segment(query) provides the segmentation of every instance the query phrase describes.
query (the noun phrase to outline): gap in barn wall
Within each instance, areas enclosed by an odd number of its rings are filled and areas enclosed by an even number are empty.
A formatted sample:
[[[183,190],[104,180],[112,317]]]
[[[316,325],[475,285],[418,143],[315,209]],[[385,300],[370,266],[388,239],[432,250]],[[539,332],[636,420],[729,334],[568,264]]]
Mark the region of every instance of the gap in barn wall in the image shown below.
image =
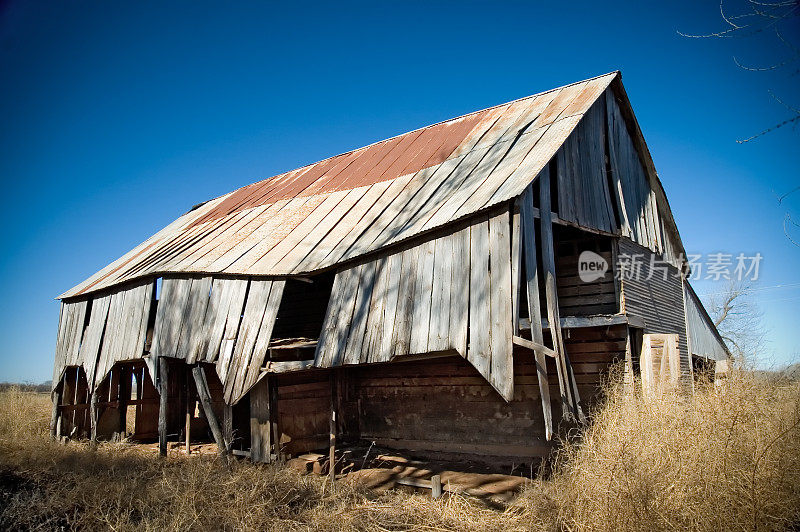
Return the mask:
[[[332,289],[335,272],[327,272],[302,279],[287,279],[274,326],[270,343],[269,361],[277,361],[308,360],[313,358],[315,345],[310,344],[319,340]]]

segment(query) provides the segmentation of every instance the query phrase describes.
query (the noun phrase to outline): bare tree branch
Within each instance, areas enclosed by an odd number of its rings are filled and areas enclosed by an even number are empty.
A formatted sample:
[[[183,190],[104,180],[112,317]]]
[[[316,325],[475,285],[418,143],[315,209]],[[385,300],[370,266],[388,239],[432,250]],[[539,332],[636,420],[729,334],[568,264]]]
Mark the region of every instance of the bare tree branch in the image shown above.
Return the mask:
[[[787,221],[799,227],[800,227],[800,224],[798,224],[792,220],[790,214],[786,213],[783,224],[784,233],[786,237],[790,242],[796,246],[800,247],[800,243],[797,242],[789,233],[787,226]]]
[[[706,295],[706,307],[714,323],[732,354],[741,361],[749,360],[757,356],[764,346],[766,333],[763,324],[763,314],[753,300],[753,293],[757,290],[752,283],[746,280],[732,280],[724,290]]]
[[[787,110],[800,114],[800,109],[797,109],[789,105],[776,96],[772,90],[768,91],[772,98],[787,109]]]
[[[800,16],[800,0],[782,0],[774,2],[759,0],[747,0],[748,12],[732,14],[723,0],[720,0],[719,7],[720,15],[727,28],[719,31],[705,34],[690,34],[678,31],[680,35],[690,38],[746,38],[772,30],[778,42],[785,48],[788,53],[784,58],[778,61],[774,61],[767,65],[748,64],[741,60],[735,54],[732,58],[735,65],[744,70],[754,72],[772,72],[780,70],[800,60],[800,47],[789,41],[781,31],[780,25],[786,21]],[[800,118],[800,112],[797,107],[788,104],[779,99],[770,90],[770,95],[783,106],[796,115],[789,118],[747,138],[736,140],[741,144],[749,142],[789,124],[796,124]],[[799,68],[795,73],[800,72]]]
[[[786,125],[797,122],[800,118],[800,115],[791,118],[783,121],[752,136],[745,139],[735,141],[740,144],[749,142],[755,139]]]
[[[756,72],[763,72],[768,71],[775,70],[794,62],[798,60],[800,57],[794,57],[780,62],[770,66],[764,67],[753,67],[745,65],[738,60],[736,56],[733,56],[733,60],[736,65],[744,70]]]
[[[778,200],[778,204],[781,204],[785,198],[786,199],[789,196],[795,192],[800,191],[800,186],[797,186],[779,197]]]

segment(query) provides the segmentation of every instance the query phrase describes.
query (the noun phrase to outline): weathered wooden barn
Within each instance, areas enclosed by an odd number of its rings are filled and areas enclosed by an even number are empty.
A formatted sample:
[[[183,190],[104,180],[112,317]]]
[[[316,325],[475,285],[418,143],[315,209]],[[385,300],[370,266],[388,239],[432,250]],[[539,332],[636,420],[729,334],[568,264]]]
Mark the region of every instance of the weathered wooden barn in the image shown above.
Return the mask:
[[[249,185],[195,207],[136,248],[60,296],[61,310],[55,361],[52,429],[55,436],[109,438],[121,433],[138,440],[158,439],[163,453],[169,442],[199,437],[262,462],[326,447],[334,436],[340,444],[364,441],[413,452],[521,463],[548,453],[551,436],[562,419],[582,419],[612,365],[641,376],[647,386],[692,386],[694,369],[728,357],[724,344],[687,280],[688,267],[675,221],[619,75],[614,72],[429,126]]]

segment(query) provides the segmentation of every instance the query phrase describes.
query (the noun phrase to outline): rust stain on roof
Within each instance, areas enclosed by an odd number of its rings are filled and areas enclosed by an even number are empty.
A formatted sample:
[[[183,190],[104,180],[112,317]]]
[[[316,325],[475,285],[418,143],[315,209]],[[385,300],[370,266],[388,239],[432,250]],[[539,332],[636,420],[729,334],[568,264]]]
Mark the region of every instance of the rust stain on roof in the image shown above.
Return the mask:
[[[347,190],[388,180],[439,164],[447,160],[481,120],[485,112],[480,112],[457,119],[451,120],[408,133],[289,172],[238,189],[216,207],[195,221],[192,225],[197,225],[227,216],[236,212],[290,198],[307,196],[342,190]]]

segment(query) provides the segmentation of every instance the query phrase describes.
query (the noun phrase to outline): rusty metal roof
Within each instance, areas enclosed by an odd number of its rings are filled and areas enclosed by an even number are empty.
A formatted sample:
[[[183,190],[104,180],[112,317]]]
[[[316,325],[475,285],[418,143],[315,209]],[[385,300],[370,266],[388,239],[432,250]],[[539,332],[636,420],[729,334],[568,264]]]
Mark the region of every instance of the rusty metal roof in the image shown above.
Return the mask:
[[[257,182],[210,201],[185,214],[116,261],[59,297],[74,297],[142,277],[171,272],[186,272],[281,276],[303,274],[323,269],[460,219],[517,196],[532,181],[576,126],[585,112],[619,74],[614,72],[432,125]]]

